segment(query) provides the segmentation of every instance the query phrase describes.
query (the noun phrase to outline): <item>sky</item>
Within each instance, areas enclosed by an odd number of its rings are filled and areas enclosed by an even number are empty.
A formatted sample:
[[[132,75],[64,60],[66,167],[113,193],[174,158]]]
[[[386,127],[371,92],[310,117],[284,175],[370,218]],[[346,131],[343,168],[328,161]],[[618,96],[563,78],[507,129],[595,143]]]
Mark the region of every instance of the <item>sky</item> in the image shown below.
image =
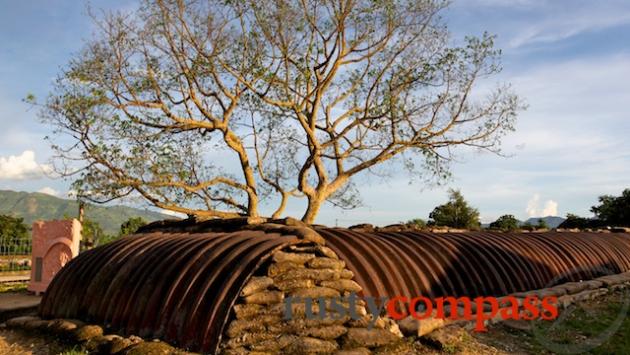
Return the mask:
[[[394,172],[388,180],[360,178],[358,183],[363,203],[358,209],[344,211],[327,204],[317,218],[318,223],[343,226],[366,222],[382,225],[418,218],[426,219],[433,208],[446,201],[448,188],[460,189],[471,205],[479,209],[482,222],[489,222],[504,214],[512,214],[521,219],[551,215],[565,216],[568,212],[590,217],[590,208],[602,194],[619,195],[624,188],[630,188],[630,37],[630,0],[456,0],[443,14],[455,42],[467,35],[480,35],[485,31],[497,36],[497,47],[503,50],[503,71],[492,79],[498,83],[511,83],[514,90],[528,104],[528,109],[520,113],[515,132],[506,137],[503,145],[504,157],[486,153],[461,153],[452,167],[453,178],[442,186],[428,185],[421,181],[411,181],[407,175]],[[51,89],[51,83],[60,70],[91,36],[95,29],[87,10],[88,3],[76,0],[0,0],[0,189],[42,192],[63,197],[67,197],[70,181],[52,178],[50,172],[50,148],[44,138],[52,130],[37,119],[37,111],[21,101],[29,93],[44,99]],[[135,1],[89,1],[89,8],[127,10],[135,8]],[[301,202],[291,202],[286,214],[300,217],[304,207]]]

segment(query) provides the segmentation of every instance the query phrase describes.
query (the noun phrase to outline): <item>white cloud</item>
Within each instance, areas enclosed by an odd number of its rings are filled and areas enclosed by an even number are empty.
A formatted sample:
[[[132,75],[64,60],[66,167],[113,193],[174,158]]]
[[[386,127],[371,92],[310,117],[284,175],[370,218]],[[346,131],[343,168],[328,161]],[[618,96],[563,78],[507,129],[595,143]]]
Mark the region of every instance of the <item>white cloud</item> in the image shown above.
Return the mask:
[[[539,203],[540,198],[539,194],[535,194],[527,203],[526,212],[529,217],[533,217],[537,215],[537,210]]]
[[[546,16],[537,21],[535,20],[529,25],[521,29],[509,42],[510,47],[516,48],[532,44],[548,43],[552,43],[564,40],[581,34],[605,29],[630,23],[630,9],[622,4],[618,6],[603,6],[598,2],[593,2],[575,6],[560,6],[558,7],[546,5],[540,6],[540,11],[546,14]]]
[[[51,170],[50,166],[37,163],[35,159],[35,153],[30,150],[26,150],[20,155],[13,155],[6,157],[0,157],[0,179],[15,180],[21,180],[36,179],[44,177],[46,173],[50,172]]]
[[[59,191],[56,190],[50,187],[43,187],[36,192],[38,192],[46,194],[57,197],[59,196]]]
[[[630,3],[626,0],[611,0],[603,1],[581,0],[462,0],[454,3],[453,7],[463,10],[465,14],[473,13],[481,16],[489,14],[499,16],[490,20],[482,21],[484,30],[499,34],[501,38],[506,38],[508,46],[512,48],[526,47],[531,45],[550,44],[585,34],[625,25],[630,23]]]
[[[545,204],[545,205],[542,211],[542,215],[543,217],[550,216],[557,216],[558,214],[558,203],[552,200],[548,200]]]
[[[552,200],[547,200],[541,210],[540,205],[540,195],[537,193],[532,196],[532,198],[527,202],[526,212],[529,217],[537,217],[558,216],[558,203]]]

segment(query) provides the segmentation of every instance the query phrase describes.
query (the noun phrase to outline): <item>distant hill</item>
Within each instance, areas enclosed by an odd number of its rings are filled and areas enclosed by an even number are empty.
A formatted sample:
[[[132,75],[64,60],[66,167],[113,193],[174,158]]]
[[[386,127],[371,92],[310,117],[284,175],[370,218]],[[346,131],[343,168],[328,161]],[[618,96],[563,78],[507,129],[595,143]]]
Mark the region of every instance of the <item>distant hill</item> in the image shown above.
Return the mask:
[[[526,220],[523,224],[528,223],[534,226],[538,224],[538,220],[541,219],[545,221],[546,225],[550,228],[557,228],[561,223],[565,221],[565,218],[556,216],[548,216],[546,217],[533,217]]]
[[[35,220],[43,220],[62,219],[66,216],[76,217],[78,212],[78,203],[73,200],[64,199],[41,193],[15,192],[17,191],[0,190],[0,214],[10,215],[16,217],[20,217],[24,218],[25,223],[30,226]],[[149,222],[157,220],[167,219],[174,217],[151,211],[124,206],[100,206],[91,204],[87,204],[85,210],[85,217],[99,223],[103,229],[105,233],[114,235],[118,233],[121,224],[128,219],[132,217],[141,217]]]

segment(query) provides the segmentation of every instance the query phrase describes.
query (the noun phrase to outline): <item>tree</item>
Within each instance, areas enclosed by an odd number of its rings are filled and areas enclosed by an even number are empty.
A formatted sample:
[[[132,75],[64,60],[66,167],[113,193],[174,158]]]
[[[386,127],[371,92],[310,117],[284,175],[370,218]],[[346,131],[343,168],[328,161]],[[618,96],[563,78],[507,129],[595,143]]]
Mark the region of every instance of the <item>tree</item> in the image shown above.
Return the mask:
[[[0,215],[0,248],[5,252],[11,254],[31,254],[29,228],[24,223],[22,218],[5,215]]]
[[[593,228],[597,227],[599,221],[589,219],[587,218],[581,217],[577,215],[569,213],[566,217],[565,221],[564,221],[557,227],[562,229],[565,228],[576,228],[580,229]]]
[[[147,224],[147,222],[141,217],[133,217],[131,218],[130,218],[126,221],[122,223],[120,229],[119,236],[123,236],[132,234],[136,232],[139,228]]]
[[[159,208],[204,217],[258,216],[260,200],[278,203],[272,217],[281,216],[290,197],[305,198],[308,204],[302,219],[311,224],[325,201],[342,208],[352,208],[361,203],[351,180],[361,173],[374,173],[377,166],[387,162],[403,166],[411,173],[446,179],[454,147],[469,147],[499,153],[501,138],[512,130],[517,111],[524,107],[507,86],[498,87],[483,98],[473,94],[477,82],[500,71],[500,51],[494,49],[493,36],[467,37],[461,46],[452,45],[447,28],[439,15],[448,2],[440,0],[366,1],[298,1],[146,0],[136,13],[110,14],[97,21],[99,32],[61,73],[41,115],[65,136],[52,144],[58,156],[57,172],[77,178],[74,187],[82,198],[99,203],[137,194]],[[77,159],[86,163],[76,167]]]
[[[438,226],[446,226],[456,228],[474,229],[478,228],[480,224],[479,219],[479,214],[478,210],[469,206],[462,195],[460,191],[451,189],[449,191],[449,201],[445,204],[436,207],[430,214],[430,218],[432,223]]]
[[[410,226],[416,229],[423,229],[426,227],[426,223],[423,219],[417,218],[413,219],[412,219],[404,223],[405,225]]]
[[[528,220],[521,225],[521,229],[529,231],[531,231],[535,230],[535,226],[533,226]]]
[[[543,219],[538,219],[536,227],[536,229],[548,229],[548,226],[545,220]]]
[[[496,221],[492,222],[489,227],[492,229],[499,229],[505,231],[513,231],[518,229],[519,227],[519,221],[512,215],[504,215],[499,217]]]
[[[620,196],[617,197],[609,195],[604,195],[599,197],[599,205],[591,207],[591,211],[605,224],[611,226],[630,226],[630,189],[625,189]]]
[[[102,228],[99,223],[90,219],[85,219],[82,223],[82,227],[81,236],[82,234],[81,249],[86,250],[105,244],[112,241],[116,237],[109,235],[105,234]]]

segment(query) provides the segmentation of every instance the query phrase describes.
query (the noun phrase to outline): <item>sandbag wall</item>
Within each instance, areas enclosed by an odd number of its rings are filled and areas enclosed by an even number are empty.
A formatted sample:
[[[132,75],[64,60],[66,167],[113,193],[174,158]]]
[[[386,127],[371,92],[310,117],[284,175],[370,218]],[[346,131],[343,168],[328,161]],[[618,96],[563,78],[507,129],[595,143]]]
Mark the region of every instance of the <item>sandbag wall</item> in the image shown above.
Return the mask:
[[[234,307],[235,316],[227,328],[228,340],[222,344],[222,353],[227,355],[256,354],[370,354],[374,351],[386,352],[403,337],[395,321],[380,316],[372,322],[372,317],[366,309],[366,304],[361,300],[353,304],[348,301],[348,295],[362,291],[362,287],[352,280],[353,274],[330,248],[312,243],[311,245],[294,245],[274,253],[271,264],[261,269],[266,274],[252,277],[242,290],[240,299]],[[329,302],[334,297],[343,308],[343,314]],[[285,319],[287,306],[291,309],[291,320]],[[351,319],[349,307],[354,307],[354,312],[358,319]],[[307,317],[307,306],[309,313],[316,317]],[[291,298],[289,307],[285,302]],[[324,308],[326,314],[320,314]],[[324,299],[325,304],[318,304]],[[311,299],[308,303],[302,300]]]

